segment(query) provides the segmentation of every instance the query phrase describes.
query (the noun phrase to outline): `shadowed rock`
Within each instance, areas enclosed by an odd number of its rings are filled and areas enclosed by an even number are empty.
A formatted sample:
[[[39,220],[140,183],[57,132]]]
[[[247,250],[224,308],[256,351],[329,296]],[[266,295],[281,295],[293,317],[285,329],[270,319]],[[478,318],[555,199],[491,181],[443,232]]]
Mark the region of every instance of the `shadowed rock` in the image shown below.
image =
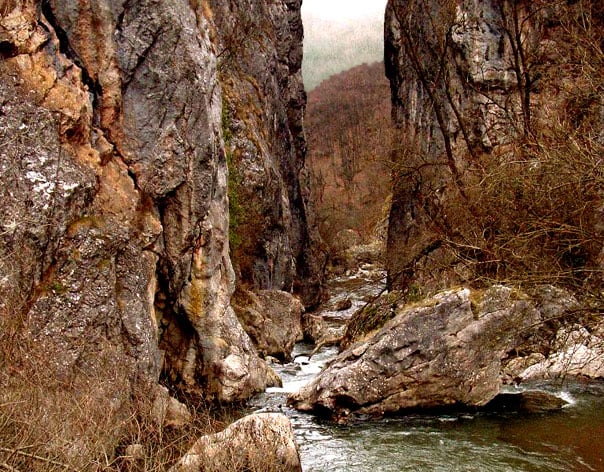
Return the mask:
[[[500,393],[487,404],[484,408],[485,411],[498,413],[509,412],[515,412],[528,414],[543,413],[559,410],[569,403],[558,396],[542,391],[526,391],[518,393]]]

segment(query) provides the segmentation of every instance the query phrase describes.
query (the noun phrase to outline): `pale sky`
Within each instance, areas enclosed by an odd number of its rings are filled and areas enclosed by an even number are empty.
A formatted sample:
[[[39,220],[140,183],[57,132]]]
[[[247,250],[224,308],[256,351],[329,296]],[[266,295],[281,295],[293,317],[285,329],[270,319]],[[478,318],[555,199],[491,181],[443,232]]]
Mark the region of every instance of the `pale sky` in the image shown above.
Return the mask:
[[[383,16],[387,0],[303,0],[302,5],[302,9],[303,13],[312,14],[310,15],[332,20],[357,18]]]

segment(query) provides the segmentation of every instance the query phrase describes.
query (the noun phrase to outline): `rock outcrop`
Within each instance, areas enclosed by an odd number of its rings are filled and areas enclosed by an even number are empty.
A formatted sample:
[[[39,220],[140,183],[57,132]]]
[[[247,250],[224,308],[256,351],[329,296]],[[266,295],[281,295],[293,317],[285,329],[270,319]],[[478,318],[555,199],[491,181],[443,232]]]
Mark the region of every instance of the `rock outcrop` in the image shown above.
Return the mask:
[[[302,317],[303,307],[300,301],[288,292],[269,290],[254,292],[241,290],[234,296],[233,305],[238,317],[245,329],[252,339],[257,350],[264,357],[271,356],[283,361],[290,361],[293,348],[295,343],[303,339]]]
[[[534,380],[552,380],[570,377],[577,377],[591,379],[599,379],[604,378],[604,333],[590,333],[584,326],[577,325],[570,327],[563,327],[557,333],[550,351],[547,356],[539,353],[535,353],[515,359],[508,364],[505,373],[516,382],[524,382]]]
[[[180,428],[191,422],[192,416],[187,406],[170,396],[168,389],[160,385],[157,389],[157,393],[152,405],[151,416],[156,425],[161,428],[165,427],[170,428]]]
[[[539,322],[541,316],[532,304],[515,296],[512,290],[504,287],[495,287],[481,296],[464,289],[446,292],[415,307],[397,307],[396,316],[366,341],[355,344],[339,355],[318,377],[288,399],[294,407],[343,419],[351,414],[379,416],[414,409],[461,408],[479,407],[485,405],[499,393],[501,364],[502,358],[528,337],[531,327]]]
[[[169,472],[199,472],[209,470],[261,470],[269,472],[302,472],[299,455],[291,423],[287,417],[281,414],[264,413],[248,416],[234,423],[222,432],[200,438],[193,446],[188,453],[179,460],[176,465],[171,468]]]
[[[597,261],[602,249],[601,207],[603,182],[598,173],[594,189],[579,182],[591,179],[602,148],[604,102],[595,90],[602,85],[602,11],[599,2],[556,4],[544,1],[420,1],[390,0],[386,9],[385,69],[391,82],[394,122],[398,130],[393,150],[393,192],[386,257],[390,288],[407,291],[415,285],[436,291],[471,280],[531,279],[552,280],[565,276],[601,294],[604,267]],[[584,234],[578,241],[565,230]],[[546,220],[554,207],[556,217]]]
[[[299,73],[302,33],[298,1],[240,3],[174,0],[108,1],[4,1],[0,23],[0,120],[2,212],[0,218],[0,298],[2,317],[22,326],[33,343],[30,358],[44,359],[48,375],[67,380],[80,376],[115,385],[117,391],[126,392],[125,385],[154,384],[161,375],[172,384],[221,401],[241,400],[272,383],[275,377],[260,358],[229,304],[236,280],[229,253],[229,193],[233,186],[227,163],[235,147],[245,154],[251,174],[239,182],[238,191],[255,197],[239,204],[251,212],[263,206],[257,217],[264,230],[246,233],[246,245],[266,251],[253,257],[251,280],[257,285],[297,290],[311,304],[321,284],[320,264],[315,262],[300,176],[305,151],[302,128],[305,97]],[[261,25],[262,41],[233,38],[248,21]],[[250,122],[245,115],[225,126],[225,119],[252,99],[258,102],[247,111],[263,114]],[[229,73],[228,56],[242,68]]]

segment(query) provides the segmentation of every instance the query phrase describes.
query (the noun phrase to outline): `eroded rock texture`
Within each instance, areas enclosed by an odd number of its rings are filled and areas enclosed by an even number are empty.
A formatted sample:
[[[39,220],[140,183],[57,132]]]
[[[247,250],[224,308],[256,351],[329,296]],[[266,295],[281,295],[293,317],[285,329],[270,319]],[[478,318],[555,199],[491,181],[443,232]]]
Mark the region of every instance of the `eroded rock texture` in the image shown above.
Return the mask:
[[[303,29],[300,14],[301,0],[269,2],[259,0],[233,1],[211,0],[209,4],[216,24],[220,77],[223,84],[223,124],[230,171],[230,185],[233,258],[240,280],[259,290],[296,291],[306,307],[316,306],[320,299],[325,255],[319,250],[318,237],[308,205],[308,185],[303,169],[306,151],[303,122],[306,100],[301,71]]]
[[[398,129],[393,164],[394,189],[388,240],[387,259],[390,287],[408,291],[414,283],[437,290],[473,278],[522,278],[529,272],[548,279],[555,264],[600,288],[602,281],[600,216],[603,183],[600,178],[593,193],[583,184],[573,188],[575,179],[598,175],[595,155],[601,154],[603,101],[596,89],[601,86],[602,2],[570,3],[454,0],[445,2],[390,0],[387,7],[385,57],[387,74],[391,82],[394,121]],[[569,252],[564,226],[584,228],[590,235]],[[550,225],[544,219],[551,206],[559,211]],[[573,206],[575,191],[585,196],[582,205]],[[527,240],[539,230],[549,238]],[[558,173],[557,183],[548,183],[548,173]],[[556,186],[563,179],[570,190],[560,191]],[[501,170],[520,162],[509,174]],[[559,209],[573,207],[568,216]],[[539,215],[536,223],[525,215]],[[582,222],[573,218],[580,213]]]
[[[195,472],[209,470],[239,469],[248,470],[264,470],[268,472],[302,472],[301,463],[293,429],[290,421],[284,414],[270,413],[261,413],[247,416],[234,423],[223,431],[212,435],[204,436],[197,440],[191,449],[171,468],[169,472]]]
[[[516,298],[510,288],[495,287],[482,295],[474,294],[475,300],[471,300],[472,292],[467,289],[445,292],[423,304],[413,307],[397,306],[395,316],[370,338],[354,344],[340,354],[320,375],[287,400],[296,408],[344,419],[350,414],[379,416],[414,409],[470,408],[484,406],[499,393],[502,358],[529,336],[529,328],[540,320],[540,313],[527,301]]]
[[[0,23],[0,125],[2,185],[0,285],[2,315],[21,320],[35,342],[36,350],[47,358],[49,372],[67,379],[80,374],[125,383],[156,382],[162,371],[167,381],[221,401],[243,399],[275,380],[229,306],[236,279],[229,256],[228,171],[224,140],[224,93],[247,97],[253,83],[266,119],[248,123],[248,131],[276,148],[259,154],[266,168],[273,168],[271,192],[258,194],[255,203],[276,212],[269,218],[272,238],[251,233],[251,245],[269,242],[280,257],[263,259],[266,267],[256,272],[287,291],[304,275],[314,274],[300,290],[310,300],[319,277],[308,261],[312,253],[298,173],[305,153],[302,126],[304,94],[299,77],[301,29],[298,2],[258,3],[258,9],[238,8],[231,12],[226,1],[215,11],[208,2],[140,0],[132,2],[105,0],[99,2],[56,0],[40,2],[3,2]],[[219,35],[230,35],[229,22],[242,23],[248,19],[265,24],[263,43],[237,41],[232,61],[257,66],[267,84],[254,81],[249,75],[226,74],[217,67],[225,52]],[[250,179],[240,181],[239,190],[253,195],[257,189]]]

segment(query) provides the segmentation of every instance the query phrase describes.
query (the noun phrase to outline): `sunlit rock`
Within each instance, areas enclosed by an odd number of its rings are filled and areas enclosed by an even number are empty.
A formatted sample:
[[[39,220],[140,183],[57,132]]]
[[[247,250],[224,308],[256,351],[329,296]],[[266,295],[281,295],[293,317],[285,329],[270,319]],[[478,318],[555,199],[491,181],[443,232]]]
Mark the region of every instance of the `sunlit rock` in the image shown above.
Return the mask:
[[[260,470],[268,472],[302,472],[298,449],[290,421],[285,415],[270,413],[249,415],[234,423],[222,432],[200,438],[186,454],[171,468],[169,472],[199,472],[209,470]]]

